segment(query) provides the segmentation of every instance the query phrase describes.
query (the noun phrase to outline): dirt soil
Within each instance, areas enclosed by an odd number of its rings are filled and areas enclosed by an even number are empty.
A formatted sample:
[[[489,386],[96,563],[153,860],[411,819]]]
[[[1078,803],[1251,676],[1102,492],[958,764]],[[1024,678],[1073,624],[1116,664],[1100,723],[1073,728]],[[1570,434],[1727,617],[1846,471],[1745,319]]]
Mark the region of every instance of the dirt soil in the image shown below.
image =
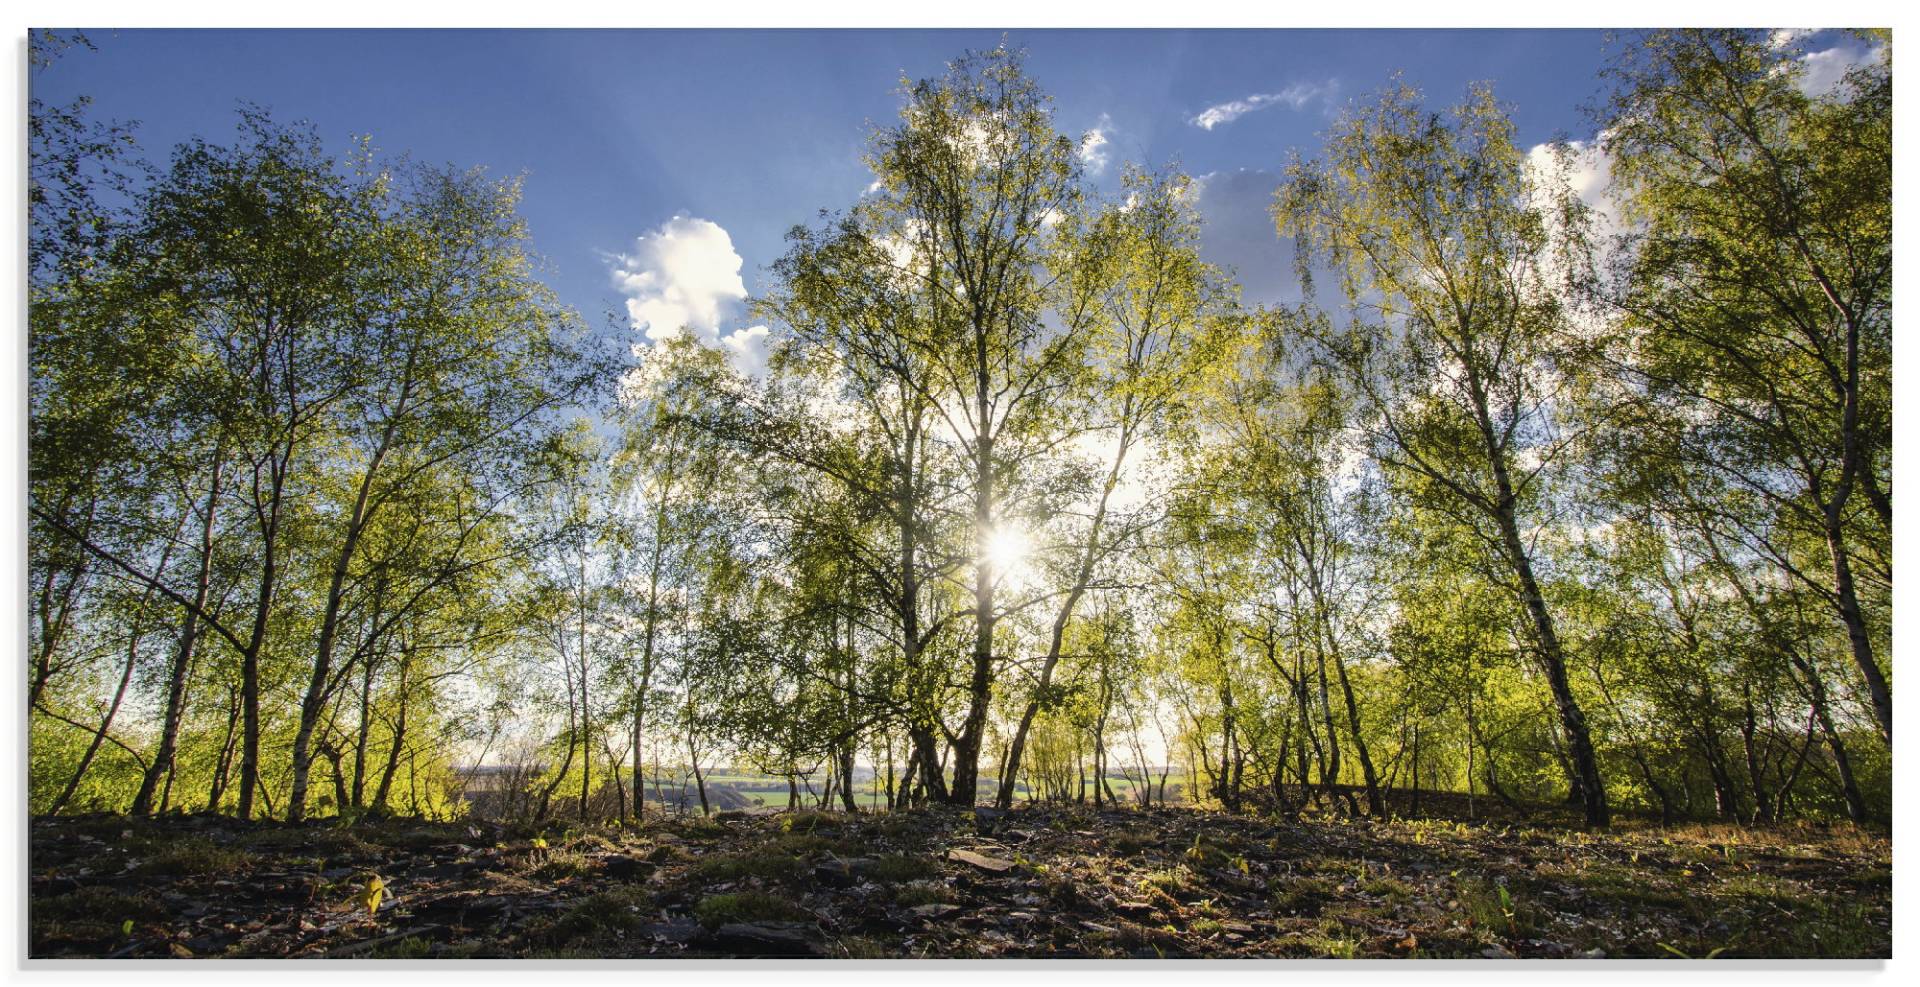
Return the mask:
[[[813,812],[680,818],[623,825],[505,826],[480,822],[242,823],[228,818],[87,816],[33,819],[30,852],[30,948],[32,957],[644,958],[649,957],[1852,957],[1890,957],[1891,847],[1887,837],[1836,825],[1758,829],[1630,823],[1600,835],[1541,822],[1258,817],[1187,808],[1121,809],[1042,805],[1009,811],[929,810],[858,816]]]

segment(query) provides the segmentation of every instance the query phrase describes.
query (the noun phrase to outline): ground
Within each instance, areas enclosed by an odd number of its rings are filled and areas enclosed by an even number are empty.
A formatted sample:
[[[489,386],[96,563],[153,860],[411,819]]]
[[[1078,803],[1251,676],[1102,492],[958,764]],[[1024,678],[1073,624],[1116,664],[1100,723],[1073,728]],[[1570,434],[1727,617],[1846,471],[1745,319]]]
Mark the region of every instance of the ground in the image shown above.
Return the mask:
[[[795,956],[854,957],[1889,957],[1892,848],[1884,835],[1817,825],[1766,829],[1626,823],[1602,834],[1537,820],[1273,818],[1188,808],[1120,809],[1042,805],[1009,811],[929,810],[857,817],[816,812],[688,817],[631,825],[512,827],[479,822],[245,823],[213,816],[139,820],[113,815],[33,819],[29,867],[32,957],[512,957]]]

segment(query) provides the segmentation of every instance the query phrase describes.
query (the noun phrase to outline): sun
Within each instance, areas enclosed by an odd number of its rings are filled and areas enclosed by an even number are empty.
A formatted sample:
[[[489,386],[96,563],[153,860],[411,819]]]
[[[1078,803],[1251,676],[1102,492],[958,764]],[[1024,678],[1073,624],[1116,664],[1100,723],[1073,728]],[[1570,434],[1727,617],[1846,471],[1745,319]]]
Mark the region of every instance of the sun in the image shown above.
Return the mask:
[[[1033,547],[1030,538],[1017,528],[999,527],[990,532],[983,547],[983,559],[998,579],[1018,584],[1026,582],[1030,572],[1027,561]]]

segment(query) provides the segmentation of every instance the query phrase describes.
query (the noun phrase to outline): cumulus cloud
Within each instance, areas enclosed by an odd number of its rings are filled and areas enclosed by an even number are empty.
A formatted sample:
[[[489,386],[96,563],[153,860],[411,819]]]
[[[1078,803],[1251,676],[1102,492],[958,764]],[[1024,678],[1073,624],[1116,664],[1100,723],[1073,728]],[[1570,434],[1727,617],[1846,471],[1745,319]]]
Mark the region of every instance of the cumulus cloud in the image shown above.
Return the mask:
[[[1113,122],[1108,114],[1102,113],[1095,126],[1085,133],[1081,141],[1077,153],[1079,159],[1089,173],[1095,176],[1103,174],[1110,163],[1111,143],[1111,134],[1114,130]]]
[[[1802,71],[1798,80],[1799,89],[1810,96],[1827,95],[1854,67],[1873,62],[1879,55],[1879,46],[1868,48],[1841,46],[1801,55],[1799,61]]]
[[[721,345],[733,360],[735,367],[745,373],[756,376],[760,375],[766,368],[769,327],[763,324],[758,324],[730,333],[721,339]]]
[[[726,230],[710,220],[677,215],[656,229],[639,236],[632,252],[616,256],[613,277],[616,288],[627,297],[626,309],[634,328],[652,343],[691,331],[705,343],[726,349],[741,370],[756,373],[765,367],[766,325],[725,331],[724,324],[744,310],[747,293],[741,274],[743,262]]]
[[[1823,29],[1802,29],[1776,29],[1769,34],[1768,43],[1772,48],[1788,53],[1794,59],[1790,64],[1798,70],[1796,85],[1804,94],[1814,97],[1827,96],[1842,81],[1848,72],[1856,67],[1877,61],[1881,55],[1883,46],[1879,44],[1865,45],[1859,39],[1843,35],[1836,39],[1833,33]],[[1818,38],[1828,42],[1828,46],[1817,50],[1809,50]]]
[[[1593,222],[1592,234],[1598,239],[1608,239],[1623,231],[1624,223],[1612,192],[1611,160],[1603,147],[1610,133],[1603,132],[1591,141],[1567,141],[1564,176],[1572,192],[1590,209]],[[1543,183],[1551,181],[1564,164],[1556,154],[1554,145],[1542,143],[1531,148],[1528,155],[1528,166],[1537,180]],[[1533,204],[1537,207],[1546,208],[1544,197]]]
[[[1314,101],[1331,99],[1338,91],[1337,81],[1331,80],[1323,84],[1300,82],[1278,92],[1252,94],[1246,97],[1210,106],[1190,119],[1190,123],[1204,130],[1210,130],[1233,121],[1249,113],[1278,105],[1284,105],[1295,110],[1301,110]]]
[[[632,253],[619,255],[614,273],[615,286],[627,297],[626,309],[635,327],[653,340],[672,338],[686,328],[711,337],[717,335],[722,319],[743,302],[747,294],[740,272],[744,262],[734,249],[730,236],[721,226],[704,219],[676,216],[655,230],[640,236]]]
[[[1776,49],[1784,48],[1814,33],[1816,29],[1802,28],[1785,28],[1773,30],[1769,36],[1769,44]]]

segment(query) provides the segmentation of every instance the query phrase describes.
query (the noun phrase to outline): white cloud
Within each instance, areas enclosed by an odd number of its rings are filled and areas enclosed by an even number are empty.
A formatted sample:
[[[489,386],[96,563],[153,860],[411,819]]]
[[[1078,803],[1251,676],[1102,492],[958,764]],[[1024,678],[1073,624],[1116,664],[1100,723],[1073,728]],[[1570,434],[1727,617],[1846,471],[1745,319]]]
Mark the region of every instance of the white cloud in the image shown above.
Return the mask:
[[[633,252],[616,256],[613,279],[618,290],[627,297],[626,308],[633,327],[651,341],[664,340],[690,331],[706,343],[724,348],[742,371],[757,372],[765,367],[767,326],[757,326],[726,332],[723,324],[743,310],[747,292],[741,274],[743,262],[725,229],[709,220],[677,215],[658,228],[638,237]]]
[[[1802,71],[1797,82],[1802,92],[1810,96],[1826,96],[1853,68],[1876,61],[1880,55],[1880,45],[1867,48],[1840,46],[1802,55],[1799,60]]]
[[[1862,44],[1857,38],[1842,36],[1838,38],[1826,29],[1776,29],[1767,36],[1769,46],[1790,56],[1791,61],[1776,68],[1775,73],[1787,71],[1789,67],[1798,68],[1796,85],[1806,96],[1817,97],[1829,95],[1851,69],[1877,61],[1882,54],[1883,44]],[[1807,50],[1815,37],[1830,39],[1829,46],[1818,50]]]
[[[769,329],[768,325],[760,324],[735,331],[721,339],[721,344],[731,357],[737,369],[752,376],[759,376],[766,368]]]
[[[1243,98],[1210,106],[1188,121],[1204,130],[1211,130],[1218,126],[1229,123],[1251,112],[1277,105],[1285,105],[1297,111],[1316,100],[1330,99],[1338,90],[1337,80],[1329,80],[1326,84],[1296,83],[1278,92],[1253,94]]]
[[[1593,222],[1592,234],[1599,239],[1610,238],[1625,229],[1619,207],[1612,194],[1611,160],[1604,147],[1610,133],[1604,131],[1591,141],[1567,141],[1568,157],[1565,176],[1571,191],[1590,209]],[[1528,155],[1528,165],[1537,182],[1550,182],[1560,166],[1553,145],[1542,143],[1531,148]],[[1533,203],[1537,209],[1548,205],[1543,197]]]
[[[1775,49],[1785,48],[1806,37],[1815,33],[1818,29],[1804,28],[1786,28],[1773,30],[1769,36],[1769,45]]]
[[[1114,128],[1113,122],[1108,114],[1102,113],[1095,126],[1084,135],[1077,152],[1078,157],[1089,173],[1097,177],[1104,173],[1110,162],[1111,134]]]
[[[656,230],[638,237],[634,253],[620,255],[613,275],[617,288],[628,297],[626,308],[635,327],[653,340],[670,338],[689,328],[710,338],[717,337],[722,319],[748,296],[740,272],[744,261],[735,251],[729,234],[719,225],[704,219],[676,216]]]

